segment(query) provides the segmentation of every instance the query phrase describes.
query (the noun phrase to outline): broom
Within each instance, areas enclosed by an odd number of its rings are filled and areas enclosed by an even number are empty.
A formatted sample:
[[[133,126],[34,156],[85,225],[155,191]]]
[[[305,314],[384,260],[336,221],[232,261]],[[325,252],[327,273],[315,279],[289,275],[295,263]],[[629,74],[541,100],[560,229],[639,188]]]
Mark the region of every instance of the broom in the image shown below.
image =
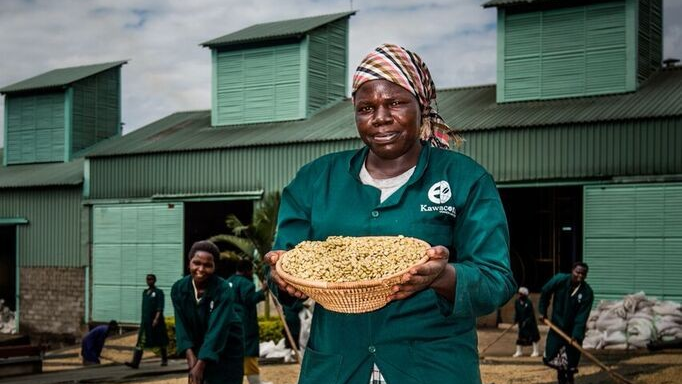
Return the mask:
[[[497,342],[510,330],[514,327],[515,323],[513,323],[508,327],[494,340],[482,349],[479,353],[479,357],[482,361],[485,357],[481,355],[491,346]]]
[[[610,375],[616,382],[620,382],[626,384],[634,384],[628,380],[624,377],[616,372],[612,370],[604,364],[593,355],[585,350],[582,346],[570,337],[548,319],[544,318],[543,322],[572,346],[578,350]]]

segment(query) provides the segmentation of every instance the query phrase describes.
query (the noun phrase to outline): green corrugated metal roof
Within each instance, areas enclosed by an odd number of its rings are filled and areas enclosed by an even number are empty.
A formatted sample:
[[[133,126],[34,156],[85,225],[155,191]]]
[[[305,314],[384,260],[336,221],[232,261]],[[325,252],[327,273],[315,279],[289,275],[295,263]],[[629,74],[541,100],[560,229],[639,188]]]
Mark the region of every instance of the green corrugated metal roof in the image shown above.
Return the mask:
[[[249,147],[263,145],[274,145],[288,143],[339,140],[358,137],[355,127],[353,111],[350,101],[336,103],[337,104],[314,115],[306,120],[266,123],[236,125],[224,127],[211,127],[211,110],[175,113],[119,138],[113,138],[99,145],[89,153],[87,157],[140,153],[163,152],[236,147]]]
[[[682,68],[661,70],[641,86],[639,91],[632,93],[543,101],[505,103],[497,104],[495,85],[440,90],[438,94],[439,112],[450,125],[464,131],[587,123],[662,117],[682,115]],[[317,142],[357,138],[352,105],[349,99],[334,105],[304,120],[259,124],[236,125],[216,128],[210,126],[210,111],[178,112],[124,136],[110,139],[89,151],[88,157],[176,151],[273,145],[302,142]]]
[[[200,45],[208,47],[231,45],[292,37],[298,36],[326,24],[355,14],[355,11],[345,12],[318,16],[265,23],[257,24],[223,36],[218,38],[207,41]]]
[[[81,66],[56,69],[13,84],[0,89],[0,93],[7,93],[40,89],[61,87],[98,73],[127,63],[127,60]]]
[[[483,7],[487,8],[490,7],[503,7],[523,5],[542,3],[546,3],[551,2],[556,4],[563,3],[567,5],[572,5],[576,3],[572,1],[560,0],[491,0],[483,4]]]
[[[0,166],[0,188],[40,187],[45,186],[70,185],[77,185],[83,183],[84,167],[84,160],[81,158],[70,162],[64,163],[40,163],[21,165]],[[2,155],[3,149],[0,149],[0,158]]]
[[[496,85],[456,89],[449,91],[439,92],[438,103],[441,113],[448,123],[465,131],[501,128],[544,126],[649,118],[655,118],[682,115],[682,67],[662,70],[656,73],[635,92],[599,96],[496,104]]]

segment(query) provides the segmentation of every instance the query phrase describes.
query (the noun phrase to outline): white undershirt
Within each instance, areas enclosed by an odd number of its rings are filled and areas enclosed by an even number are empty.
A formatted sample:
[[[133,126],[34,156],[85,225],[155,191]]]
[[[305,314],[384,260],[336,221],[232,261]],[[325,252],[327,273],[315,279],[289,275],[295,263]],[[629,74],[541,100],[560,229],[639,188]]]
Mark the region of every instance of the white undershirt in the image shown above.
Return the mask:
[[[368,172],[364,162],[363,163],[359,176],[363,184],[373,186],[381,191],[380,202],[382,203],[396,191],[406,183],[415,171],[416,166],[414,166],[398,176],[384,179],[375,179]]]
[[[199,295],[198,290],[193,279],[191,279],[193,288],[194,295],[195,301],[198,304],[200,302],[201,298]]]
[[[404,185],[405,185],[415,171],[416,166],[414,166],[403,173],[395,177],[383,179],[375,179],[368,172],[364,162],[363,163],[359,176],[363,184],[373,186],[381,191],[380,202],[381,204],[396,191]],[[370,383],[381,382],[386,382],[375,363],[370,379]]]

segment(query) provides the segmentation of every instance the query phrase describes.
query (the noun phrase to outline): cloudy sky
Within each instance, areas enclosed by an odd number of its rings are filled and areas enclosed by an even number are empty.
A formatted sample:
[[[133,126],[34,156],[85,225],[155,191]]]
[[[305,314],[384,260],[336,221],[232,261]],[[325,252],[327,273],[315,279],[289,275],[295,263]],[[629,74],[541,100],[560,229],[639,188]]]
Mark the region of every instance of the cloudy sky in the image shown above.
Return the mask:
[[[397,43],[420,54],[430,68],[438,88],[491,83],[495,82],[496,24],[496,9],[482,9],[483,0],[218,0],[0,0],[0,87],[58,68],[129,59],[129,63],[123,67],[123,108],[124,134],[177,111],[210,108],[210,51],[198,44],[258,23],[354,10],[358,13],[350,19],[350,67],[354,68],[361,58],[375,46],[385,42]],[[682,58],[682,0],[664,0],[664,57]],[[5,142],[0,128],[0,147]],[[3,115],[4,102],[0,107],[0,119]]]

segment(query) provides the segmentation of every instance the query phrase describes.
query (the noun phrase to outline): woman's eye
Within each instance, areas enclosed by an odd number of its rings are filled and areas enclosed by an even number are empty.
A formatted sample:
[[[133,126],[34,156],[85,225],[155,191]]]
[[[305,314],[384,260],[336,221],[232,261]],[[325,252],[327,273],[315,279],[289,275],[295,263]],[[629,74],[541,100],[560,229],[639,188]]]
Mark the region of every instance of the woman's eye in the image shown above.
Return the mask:
[[[363,106],[358,109],[359,112],[368,112],[372,110],[373,109],[369,106]]]

